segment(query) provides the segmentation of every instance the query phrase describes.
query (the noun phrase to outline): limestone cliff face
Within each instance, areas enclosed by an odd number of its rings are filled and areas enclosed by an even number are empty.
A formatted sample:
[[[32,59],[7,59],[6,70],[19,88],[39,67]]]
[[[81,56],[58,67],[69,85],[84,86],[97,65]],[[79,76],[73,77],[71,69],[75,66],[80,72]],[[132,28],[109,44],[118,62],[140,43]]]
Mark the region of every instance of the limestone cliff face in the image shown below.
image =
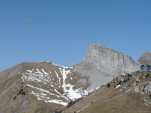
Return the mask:
[[[134,62],[134,60],[130,57],[124,54],[109,48],[104,47],[100,45],[94,44],[93,44],[89,46],[87,55],[85,59],[79,64],[74,66],[75,71],[81,72],[80,73],[84,76],[88,76],[89,78],[90,84],[91,84],[89,88],[92,90],[106,83],[111,80],[114,76],[117,76],[121,74],[134,72],[138,70],[139,69],[138,64]]]

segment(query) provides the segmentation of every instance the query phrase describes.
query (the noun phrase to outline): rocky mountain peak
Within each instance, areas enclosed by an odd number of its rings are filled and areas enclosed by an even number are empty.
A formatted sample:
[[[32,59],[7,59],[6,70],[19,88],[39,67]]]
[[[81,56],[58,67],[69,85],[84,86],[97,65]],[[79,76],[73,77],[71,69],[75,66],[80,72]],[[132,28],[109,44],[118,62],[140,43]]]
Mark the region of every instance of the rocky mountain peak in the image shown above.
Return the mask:
[[[99,86],[106,83],[106,82],[110,80],[115,76],[121,75],[122,74],[134,72],[139,69],[138,64],[130,57],[129,56],[115,50],[108,48],[105,47],[101,45],[95,44],[93,44],[89,46],[87,55],[86,56],[84,60],[79,64],[75,66],[75,70],[79,72],[84,76],[88,76],[90,78],[91,88],[89,89],[94,89]]]
[[[121,71],[130,72],[136,68],[135,66],[137,66],[136,62],[130,57],[129,56],[117,51],[103,46],[98,44],[93,44],[89,46],[87,55],[85,61],[89,63],[91,63],[97,66],[97,68],[101,68],[103,64],[104,67],[112,68],[111,69],[115,67],[116,68],[118,67],[122,69],[123,70]]]

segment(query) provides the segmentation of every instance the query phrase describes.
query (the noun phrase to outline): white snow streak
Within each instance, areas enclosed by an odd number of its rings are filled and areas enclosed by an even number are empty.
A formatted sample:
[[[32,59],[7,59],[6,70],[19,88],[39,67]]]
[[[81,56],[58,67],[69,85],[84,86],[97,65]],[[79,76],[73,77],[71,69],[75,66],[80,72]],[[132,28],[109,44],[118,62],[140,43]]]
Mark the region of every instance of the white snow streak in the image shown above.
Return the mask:
[[[87,91],[82,89],[82,88],[75,89],[73,84],[67,83],[66,82],[66,78],[67,80],[68,76],[71,72],[71,68],[65,67],[61,67],[63,68],[59,68],[60,72],[54,71],[55,75],[52,76],[52,72],[46,72],[45,69],[38,69],[38,68],[30,70],[26,70],[26,72],[22,74],[22,80],[25,81],[39,83],[45,84],[46,86],[50,86],[50,89],[47,90],[40,87],[36,87],[32,85],[28,84],[26,85],[32,89],[31,94],[36,96],[38,100],[41,100],[47,103],[53,103],[60,104],[66,107],[71,100],[74,101],[84,96],[88,95],[88,93]],[[62,88],[64,93],[62,95],[55,87],[56,83],[59,83],[57,84],[59,88]],[[52,96],[55,97],[57,98],[52,98]],[[59,75],[61,72],[61,76]],[[55,77],[57,78],[55,81]]]
[[[60,68],[60,72],[62,73],[63,78],[63,82],[62,87],[64,90],[64,95],[71,99],[73,101],[74,101],[84,96],[88,95],[88,92],[81,89],[82,88],[76,89],[73,88],[75,87],[71,84],[67,84],[66,81],[67,75],[71,73],[71,71],[64,68]]]
[[[63,106],[67,106],[68,104],[69,103],[62,100],[56,99],[52,99],[49,97],[45,95],[47,94],[41,93],[37,93],[33,91],[30,93],[36,96],[38,100],[41,100],[47,103],[53,103],[63,105]]]

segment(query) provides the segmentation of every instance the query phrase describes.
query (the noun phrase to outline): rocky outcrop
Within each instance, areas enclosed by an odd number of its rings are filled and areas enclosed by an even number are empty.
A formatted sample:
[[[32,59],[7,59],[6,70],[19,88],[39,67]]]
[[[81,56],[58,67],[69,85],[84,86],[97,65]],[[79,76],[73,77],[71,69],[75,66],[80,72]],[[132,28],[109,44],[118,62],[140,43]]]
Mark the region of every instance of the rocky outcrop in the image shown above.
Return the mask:
[[[128,73],[134,72],[139,69],[138,64],[130,57],[122,53],[109,48],[107,48],[97,44],[93,44],[89,46],[87,55],[85,59],[79,64],[74,66],[74,70],[80,73],[84,76],[88,76],[89,77],[90,85],[89,90],[93,90],[102,85],[113,79],[113,77],[123,74]]]
[[[142,55],[144,56],[141,56],[139,60],[140,64],[147,65],[151,65],[151,52],[146,52]]]

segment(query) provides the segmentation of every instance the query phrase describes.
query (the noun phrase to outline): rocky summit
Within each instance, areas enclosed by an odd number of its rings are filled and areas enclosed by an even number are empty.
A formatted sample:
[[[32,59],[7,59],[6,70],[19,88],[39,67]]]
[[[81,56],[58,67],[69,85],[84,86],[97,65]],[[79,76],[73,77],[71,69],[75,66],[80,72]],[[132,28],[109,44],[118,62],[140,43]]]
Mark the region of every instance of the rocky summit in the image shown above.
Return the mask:
[[[150,74],[139,74],[142,72],[135,73],[139,71],[139,65],[130,57],[122,53],[112,49],[97,44],[93,44],[89,46],[86,57],[78,64],[69,67],[58,65],[54,63],[50,62],[38,62],[22,63],[4,71],[0,72],[0,113],[93,113],[104,113],[109,108],[105,109],[104,105],[105,101],[112,108],[120,106],[120,110],[123,107],[117,104],[117,106],[113,106],[115,102],[126,101],[121,99],[131,100],[132,96],[131,95],[129,99],[129,94],[134,93],[144,94],[148,94],[144,99],[146,103],[141,106],[150,106],[150,101],[148,98],[151,96],[147,93],[150,92],[150,81],[144,82],[146,81],[146,77],[150,78]],[[114,101],[110,103],[111,97],[115,97]],[[122,113],[134,113],[125,111]],[[109,111],[105,113],[114,113]],[[98,110],[100,109],[104,109],[104,111]],[[115,109],[116,113],[119,113]],[[126,103],[122,106],[127,105]],[[94,110],[95,108],[99,111]],[[144,109],[148,110],[148,108]],[[150,113],[146,112],[144,113]]]
[[[91,84],[90,85],[89,89],[92,90],[93,90],[101,85],[105,84],[113,79],[113,77],[115,77],[119,75],[133,72],[137,71],[139,68],[138,64],[130,57],[122,53],[109,48],[107,48],[103,46],[97,44],[93,44],[89,46],[88,50],[87,55],[83,61],[80,64],[76,65],[75,66],[74,70],[80,73],[84,76],[88,76]]]

